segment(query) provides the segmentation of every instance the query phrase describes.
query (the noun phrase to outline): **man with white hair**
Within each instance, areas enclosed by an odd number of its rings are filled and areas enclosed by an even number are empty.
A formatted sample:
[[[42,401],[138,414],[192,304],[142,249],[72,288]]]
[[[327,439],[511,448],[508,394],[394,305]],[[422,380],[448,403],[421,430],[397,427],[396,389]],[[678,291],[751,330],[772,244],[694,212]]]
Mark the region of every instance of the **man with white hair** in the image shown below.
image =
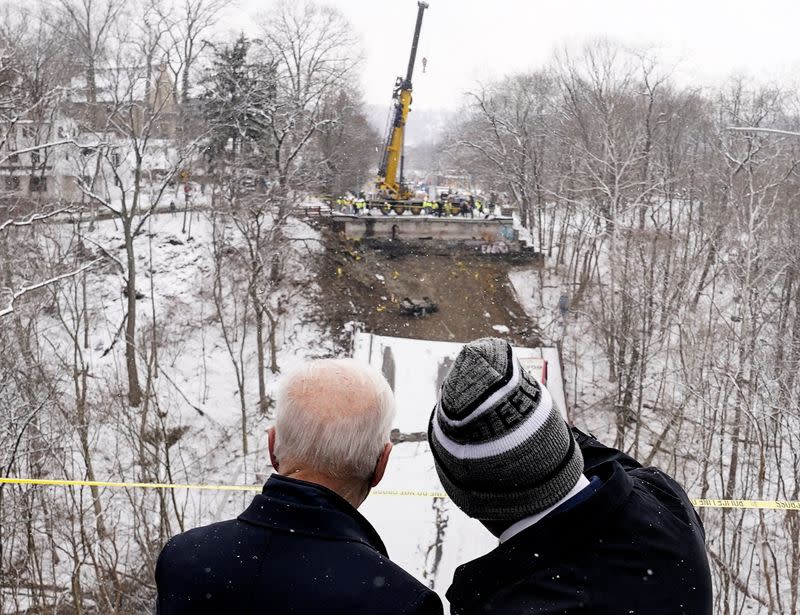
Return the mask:
[[[163,549],[156,568],[158,596],[157,612],[161,615],[250,614],[262,613],[329,614],[375,613],[380,614],[442,614],[442,604],[437,595],[389,560],[385,547],[371,524],[356,510],[382,478],[391,450],[389,432],[396,408],[389,384],[379,373],[351,359],[327,359],[305,363],[282,379],[277,396],[275,426],[269,430],[269,453],[276,473],[269,478],[262,491],[238,518],[189,531],[172,538]]]

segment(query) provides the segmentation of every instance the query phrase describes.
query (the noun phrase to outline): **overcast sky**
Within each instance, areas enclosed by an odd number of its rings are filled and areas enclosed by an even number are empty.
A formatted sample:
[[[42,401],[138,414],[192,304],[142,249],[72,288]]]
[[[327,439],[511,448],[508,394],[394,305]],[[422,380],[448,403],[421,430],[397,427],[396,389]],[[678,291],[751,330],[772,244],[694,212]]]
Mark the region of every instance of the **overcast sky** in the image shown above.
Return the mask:
[[[416,108],[451,109],[459,107],[463,92],[475,87],[476,82],[487,81],[507,73],[540,67],[550,60],[555,49],[568,45],[573,48],[592,38],[606,37],[624,44],[654,48],[667,66],[677,67],[676,78],[685,83],[712,85],[732,74],[748,74],[763,80],[778,79],[793,83],[800,68],[800,0],[546,0],[429,0],[430,8],[425,10],[414,82],[414,104]],[[361,86],[368,103],[389,105],[394,79],[405,72],[417,10],[417,0],[326,0],[345,15],[361,38],[365,58],[361,70]],[[264,1],[242,0],[238,21],[265,9]],[[421,60],[427,57],[427,70],[423,75]]]

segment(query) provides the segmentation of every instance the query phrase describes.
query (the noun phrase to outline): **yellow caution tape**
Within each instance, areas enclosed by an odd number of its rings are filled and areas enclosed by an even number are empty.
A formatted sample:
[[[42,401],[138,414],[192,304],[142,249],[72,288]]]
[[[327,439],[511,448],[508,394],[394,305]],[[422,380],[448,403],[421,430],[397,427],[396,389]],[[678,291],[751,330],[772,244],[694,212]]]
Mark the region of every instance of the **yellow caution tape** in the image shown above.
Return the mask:
[[[22,478],[0,477],[0,483],[53,486],[76,486],[147,489],[181,489],[227,491],[261,491],[263,486],[233,485],[182,484],[170,483],[126,482],[75,480],[38,479]]]
[[[69,486],[156,489],[179,489],[221,491],[240,491],[259,492],[263,489],[261,485],[222,485],[134,482],[43,479],[0,477],[0,483],[51,486]],[[767,509],[778,510],[800,510],[800,501],[782,500],[710,499],[691,499],[694,507],[703,508]],[[440,491],[400,490],[373,490],[372,495],[411,497],[448,498],[447,493]]]
[[[397,496],[410,496],[434,498],[443,498],[448,499],[449,497],[445,492],[435,491],[402,490],[386,490],[380,489],[369,492],[374,495]]]
[[[263,485],[221,485],[165,483],[100,481],[52,479],[41,479],[0,477],[0,483],[51,486],[73,486],[150,489],[181,489],[219,491],[245,491],[258,492],[262,491]],[[448,498],[447,493],[435,491],[401,490],[373,490],[370,494],[379,495],[402,496],[433,497]]]
[[[760,500],[722,499],[692,499],[692,503],[695,507],[722,508],[755,509],[797,510],[800,510],[800,501],[780,500]]]

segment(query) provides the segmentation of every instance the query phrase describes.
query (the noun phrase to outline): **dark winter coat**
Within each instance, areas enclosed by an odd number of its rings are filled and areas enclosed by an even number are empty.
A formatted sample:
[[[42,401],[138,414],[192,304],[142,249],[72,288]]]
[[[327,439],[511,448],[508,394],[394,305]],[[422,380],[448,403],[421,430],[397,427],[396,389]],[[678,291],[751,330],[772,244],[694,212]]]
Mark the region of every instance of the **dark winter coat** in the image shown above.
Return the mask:
[[[454,614],[569,614],[706,615],[712,612],[712,587],[701,522],[684,491],[673,479],[654,468],[644,468],[629,456],[600,444],[591,437],[574,429],[574,434],[583,453],[586,476],[598,476],[603,483],[593,496],[562,512],[556,511],[509,539],[487,555],[459,567],[447,595]]]
[[[161,552],[156,569],[158,596],[157,614],[165,615],[336,614],[374,613],[379,614],[442,614],[442,605],[438,596],[389,560],[383,543],[371,524],[339,495],[322,486],[273,474],[248,508],[238,518],[191,530],[173,537]]]

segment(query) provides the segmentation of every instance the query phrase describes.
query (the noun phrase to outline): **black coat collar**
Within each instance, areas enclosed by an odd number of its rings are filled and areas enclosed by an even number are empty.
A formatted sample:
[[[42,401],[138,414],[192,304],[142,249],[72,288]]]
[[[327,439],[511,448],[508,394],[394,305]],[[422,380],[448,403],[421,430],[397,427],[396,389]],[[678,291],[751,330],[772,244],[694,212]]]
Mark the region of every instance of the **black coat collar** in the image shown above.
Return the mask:
[[[316,537],[323,539],[360,542],[388,557],[384,544],[371,524],[346,500],[331,490],[321,485],[274,474],[266,482],[261,494],[257,495],[247,509],[238,517],[239,521],[281,531]]]
[[[633,488],[633,481],[618,462],[612,462],[593,469],[593,474],[598,476],[604,483],[592,497],[575,507],[558,514],[548,516],[506,541],[484,556],[460,566],[455,573],[453,584],[447,592],[447,596],[476,596],[485,595],[495,590],[494,584],[507,582],[509,577],[503,571],[512,576],[530,565],[532,554],[536,554],[537,561],[544,562],[558,561],[558,555],[570,546],[585,544],[587,538],[602,533],[602,528],[608,524],[615,511],[625,503]]]

